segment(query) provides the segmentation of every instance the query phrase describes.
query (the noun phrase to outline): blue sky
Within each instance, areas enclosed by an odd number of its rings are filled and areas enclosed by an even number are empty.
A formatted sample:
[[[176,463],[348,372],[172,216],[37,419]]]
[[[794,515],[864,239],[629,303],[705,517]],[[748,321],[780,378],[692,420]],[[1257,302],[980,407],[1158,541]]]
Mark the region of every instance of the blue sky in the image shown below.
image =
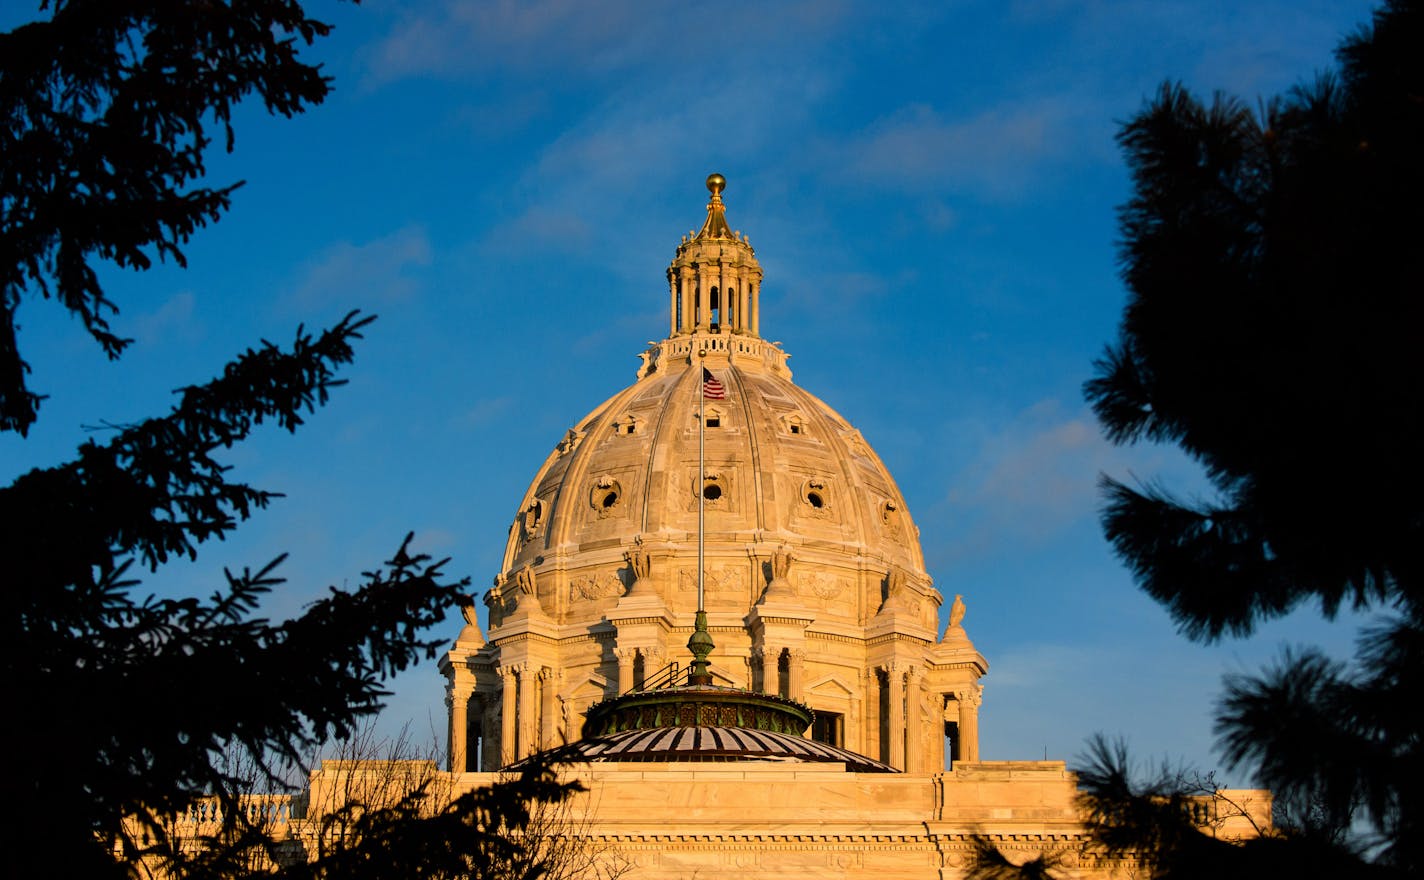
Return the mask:
[[[296,120],[269,120],[256,105],[238,112],[236,153],[211,158],[214,181],[246,180],[228,216],[193,239],[189,267],[104,275],[132,350],[113,365],[54,304],[27,301],[19,315],[34,388],[52,395],[30,440],[0,435],[0,477],[65,459],[94,423],[133,421],[167,408],[174,388],[211,377],[243,347],[335,321],[353,307],[378,314],[344,389],[294,437],[266,431],[228,456],[237,476],[288,496],[243,526],[232,540],[146,579],[153,592],[211,592],[225,567],[258,566],[288,550],[287,584],[267,610],[279,617],[382,560],[407,532],[483,591],[498,568],[508,524],[534,470],[569,426],[634,377],[638,350],[667,331],[664,271],[681,234],[701,224],[709,171],[726,174],[729,222],[749,234],[765,272],[762,331],[790,351],[795,379],[860,427],[897,479],[921,530],[928,568],[945,595],[965,594],[968,631],[988,660],[981,747],[985,759],[1072,758],[1094,730],[1125,735],[1141,756],[1172,755],[1212,767],[1210,711],[1223,672],[1253,670],[1288,643],[1307,641],[1348,650],[1352,627],[1321,623],[1311,608],[1244,640],[1203,647],[1180,639],[1163,611],[1137,592],[1097,532],[1095,482],[1100,471],[1201,487],[1193,467],[1170,449],[1112,449],[1101,439],[1079,390],[1115,328],[1125,296],[1115,271],[1115,209],[1128,190],[1113,132],[1166,79],[1254,99],[1315,76],[1342,35],[1368,18],[1368,2],[1095,2],[1088,0],[917,3],[371,2],[309,5],[338,29],[312,53],[336,80],[329,102]],[[443,728],[442,684],[433,665],[398,678],[385,725]]]

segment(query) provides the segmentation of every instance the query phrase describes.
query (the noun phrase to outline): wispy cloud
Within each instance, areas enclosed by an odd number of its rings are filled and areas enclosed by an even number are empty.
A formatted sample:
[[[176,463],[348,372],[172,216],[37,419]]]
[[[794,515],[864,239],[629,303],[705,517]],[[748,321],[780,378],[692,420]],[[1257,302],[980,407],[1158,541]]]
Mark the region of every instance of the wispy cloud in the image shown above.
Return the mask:
[[[904,107],[879,120],[859,134],[826,149],[822,161],[843,168],[846,175],[866,185],[915,192],[966,194],[989,199],[1018,198],[1052,169],[1081,155],[1085,127],[1098,128],[1087,121],[1100,113],[1095,103],[1068,94],[1016,103],[1008,102],[968,115],[951,116],[933,106],[920,104]]]
[[[467,429],[480,428],[487,426],[509,410],[513,403],[513,398],[506,396],[487,398],[476,401],[470,405],[457,417],[456,422],[459,427]]]
[[[203,335],[203,328],[194,316],[195,298],[193,292],[185,290],[175,294],[154,311],[138,316],[121,329],[132,334],[136,341],[143,345],[153,344],[165,339],[170,340],[177,337],[190,341],[200,339]]]
[[[767,5],[748,2],[721,3],[712,17],[703,7],[634,0],[587,3],[580,0],[552,0],[473,2],[449,0],[445,3],[414,6],[406,11],[368,59],[368,75],[375,83],[413,76],[462,76],[497,71],[501,76],[575,72],[586,75],[620,73],[650,65],[669,67],[700,63],[719,70],[729,57],[792,41],[813,39],[838,25],[850,4],[815,0]],[[718,34],[736,34],[736,39],[718,40]]]
[[[294,286],[293,301],[304,310],[332,302],[381,303],[402,300],[414,295],[420,286],[418,269],[432,264],[432,248],[424,229],[416,227],[408,227],[381,238],[360,244],[341,242],[329,247],[306,264]]]
[[[1192,474],[1193,469],[1180,453],[1161,447],[1116,448],[1103,439],[1089,411],[1067,412],[1057,400],[1045,400],[1016,415],[1011,421],[987,433],[978,452],[953,479],[943,502],[963,528],[958,531],[953,553],[958,556],[1000,551],[1006,546],[1038,546],[1081,523],[1095,519],[1100,501],[1097,486],[1100,473],[1131,480],[1133,473],[1147,478],[1170,470],[1173,476]]]

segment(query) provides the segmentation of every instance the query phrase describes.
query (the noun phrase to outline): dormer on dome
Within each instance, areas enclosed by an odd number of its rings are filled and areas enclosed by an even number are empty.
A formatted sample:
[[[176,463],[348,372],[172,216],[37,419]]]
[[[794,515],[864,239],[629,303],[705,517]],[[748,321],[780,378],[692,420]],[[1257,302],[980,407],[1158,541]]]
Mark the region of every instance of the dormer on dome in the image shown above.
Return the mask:
[[[759,337],[759,301],[762,271],[747,237],[729,227],[721,194],[727,183],[722,174],[713,173],[705,181],[712,197],[707,206],[707,217],[700,231],[684,237],[667,272],[670,288],[670,337],[685,336],[697,333],[732,333]]]

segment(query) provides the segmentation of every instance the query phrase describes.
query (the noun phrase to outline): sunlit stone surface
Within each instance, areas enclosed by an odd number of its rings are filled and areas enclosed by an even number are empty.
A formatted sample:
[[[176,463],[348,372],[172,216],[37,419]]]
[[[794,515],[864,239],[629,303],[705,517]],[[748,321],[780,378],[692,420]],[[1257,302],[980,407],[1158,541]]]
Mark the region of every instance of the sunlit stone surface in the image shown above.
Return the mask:
[[[635,382],[571,425],[534,476],[513,517],[501,571],[485,598],[490,624],[487,640],[474,615],[440,665],[449,682],[451,768],[465,787],[484,783],[498,769],[546,749],[571,746],[571,772],[591,787],[580,807],[591,844],[621,854],[637,877],[930,877],[961,877],[969,861],[968,834],[985,833],[1016,861],[1061,849],[1070,873],[1107,876],[1132,870],[1077,854],[1081,832],[1073,777],[1059,761],[980,762],[977,719],[988,665],[968,637],[963,597],[954,597],[944,632],[936,631],[943,598],[925,569],[917,528],[891,475],[859,431],[823,401],[793,383],[786,352],[760,335],[761,270],[749,240],[726,222],[722,175],[710,176],[706,222],[679,243],[668,271],[669,336],[644,351]],[[692,698],[663,691],[685,679],[698,596],[699,499],[704,551],[702,592],[714,648],[710,657],[713,687],[756,692],[811,708],[816,720],[801,738],[743,708],[677,708]],[[1235,792],[1258,820],[1270,812],[1267,792]],[[1219,816],[1214,833],[1246,833],[1245,817]],[[708,372],[725,393],[724,400],[703,397]],[[600,718],[584,729],[591,706]]]

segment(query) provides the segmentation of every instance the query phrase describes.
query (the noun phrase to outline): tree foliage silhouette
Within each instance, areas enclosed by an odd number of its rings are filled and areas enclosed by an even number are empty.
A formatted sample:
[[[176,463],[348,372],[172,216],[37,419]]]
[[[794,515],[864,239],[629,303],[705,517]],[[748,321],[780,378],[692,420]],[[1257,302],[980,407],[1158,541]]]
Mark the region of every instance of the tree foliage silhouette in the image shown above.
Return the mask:
[[[1198,641],[1251,634],[1257,624],[1315,600],[1328,618],[1344,607],[1378,614],[1351,664],[1330,661],[1314,649],[1292,652],[1264,674],[1229,678],[1216,726],[1229,765],[1253,768],[1291,816],[1315,818],[1290,827],[1293,842],[1414,876],[1424,869],[1423,802],[1416,781],[1424,771],[1424,463],[1424,263],[1418,258],[1424,223],[1424,9],[1418,0],[1390,0],[1337,50],[1338,69],[1265,104],[1256,112],[1227,95],[1203,102],[1180,85],[1168,84],[1119,134],[1133,178],[1133,196],[1121,210],[1121,262],[1129,296],[1120,331],[1084,388],[1110,440],[1175,443],[1203,465],[1218,497],[1204,501],[1180,499],[1160,486],[1131,487],[1105,477],[1104,531],[1143,589],[1167,607],[1183,634]],[[1233,850],[1224,850],[1173,876],[1225,873]],[[1362,839],[1343,832],[1357,820],[1370,830]]]
[[[379,810],[354,805],[362,835],[329,858],[291,863],[239,796],[251,776],[233,771],[233,752],[271,781],[323,743],[349,735],[381,706],[384,679],[431,655],[438,643],[425,632],[465,597],[466,580],[449,580],[441,562],[410,552],[409,539],[351,590],[334,588],[291,620],[262,618],[262,598],[281,583],[276,562],[233,574],[206,599],[141,597],[137,576],[222,538],[275,495],[231,479],[221,455],[264,423],[295,431],[341,381],[335,375],[371,318],[354,313],[321,333],[299,329],[289,348],[265,342],[241,355],[215,380],[181,389],[172,411],[84,443],[73,462],[31,470],[0,491],[0,551],[8,563],[0,600],[0,654],[10,714],[0,730],[12,816],[0,825],[0,858],[12,876],[123,877],[151,869],[173,877],[301,876],[536,876],[543,870],[520,839],[540,803],[558,803],[576,789],[537,762],[501,786],[460,796],[434,809],[421,790]],[[111,357],[128,344],[107,323],[117,308],[103,293],[97,267],[104,262],[142,270],[156,257],[183,263],[183,246],[198,228],[221,217],[234,187],[199,186],[212,126],[233,145],[232,108],[254,92],[272,113],[289,116],[323,100],[329,84],[317,68],[298,59],[299,46],[329,32],[292,0],[195,3],[133,0],[53,0],[49,17],[0,35],[0,429],[25,433],[39,412],[16,337],[16,310],[25,297],[53,297],[74,314]],[[171,819],[201,800],[217,797],[225,827],[198,847],[173,837]]]
[[[184,246],[193,233],[226,212],[238,183],[221,186],[201,185],[212,128],[221,133],[226,149],[233,149],[232,109],[255,92],[269,112],[289,117],[323,101],[331,85],[318,66],[301,61],[298,50],[330,32],[327,24],[309,17],[297,0],[186,3],[155,0],[51,0],[48,17],[0,34],[0,429],[25,433],[36,418],[41,397],[29,389],[17,335],[16,312],[25,298],[54,298],[79,319],[109,357],[117,357],[129,343],[108,322],[119,307],[105,295],[95,263],[140,270],[149,268],[156,257],[184,265]]]

